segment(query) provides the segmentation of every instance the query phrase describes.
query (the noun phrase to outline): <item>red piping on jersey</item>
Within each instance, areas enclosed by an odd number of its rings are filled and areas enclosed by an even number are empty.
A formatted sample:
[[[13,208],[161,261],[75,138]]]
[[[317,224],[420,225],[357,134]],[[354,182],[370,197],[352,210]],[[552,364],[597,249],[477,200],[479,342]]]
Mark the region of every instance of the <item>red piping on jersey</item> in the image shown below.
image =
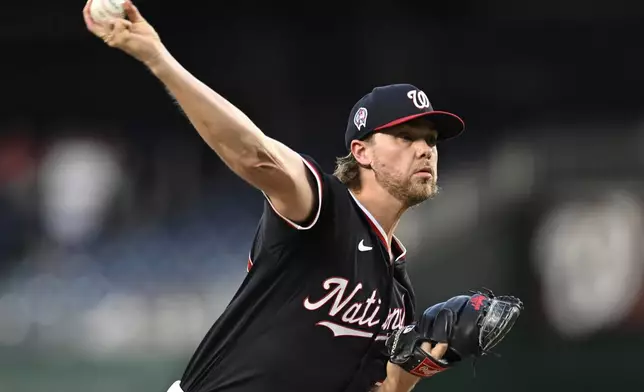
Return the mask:
[[[407,251],[406,249],[397,237],[393,236],[393,244],[396,245],[396,246],[400,252],[399,256],[394,260],[397,261],[404,259],[406,255]]]
[[[315,216],[308,226],[304,227],[298,225],[282,215],[273,205],[270,199],[262,190],[262,192],[266,198],[270,206],[277,215],[289,225],[294,228],[300,230],[307,230],[312,228],[316,224],[321,212],[322,202],[322,186],[323,188],[322,178],[316,167],[303,157],[301,157],[307,168],[311,171],[314,176],[316,180],[317,185],[316,190],[318,194],[318,206]]]
[[[250,254],[249,255],[247,263],[247,272],[249,272],[253,265],[253,263],[251,259]]]
[[[301,157],[304,162],[306,167],[311,171],[316,179],[317,184],[318,200],[318,204],[316,214],[313,220],[308,227],[303,228],[297,225],[293,222],[283,216],[275,209],[267,195],[265,193],[264,195],[270,206],[276,214],[292,227],[299,230],[308,229],[312,228],[315,224],[319,218],[321,212],[323,192],[322,188],[323,186],[322,177],[315,166],[303,157]],[[249,252],[249,258],[247,264],[247,272],[249,272],[253,265],[253,262]]]
[[[385,237],[384,231],[375,219],[371,215],[369,212],[349,190],[350,194],[353,198],[356,203],[360,208],[370,224],[373,230],[377,235],[380,240],[383,244],[392,258],[393,258],[392,247],[396,247],[400,254],[396,257],[395,261],[401,260],[405,257],[406,253],[406,249],[398,239],[394,235],[391,247]]]
[[[382,234],[379,229],[378,227],[371,219],[368,215],[364,214],[368,219],[368,221],[373,230],[381,241],[385,246],[388,251],[389,252],[390,252],[390,248],[386,239]]]
[[[386,239],[382,234],[378,226],[374,223],[369,215],[365,214],[373,230],[381,241],[389,253],[393,255],[392,250],[393,247],[397,248],[399,254],[394,261],[398,261],[403,259],[406,254],[406,250],[400,241],[394,236],[392,242],[392,246],[390,247]]]

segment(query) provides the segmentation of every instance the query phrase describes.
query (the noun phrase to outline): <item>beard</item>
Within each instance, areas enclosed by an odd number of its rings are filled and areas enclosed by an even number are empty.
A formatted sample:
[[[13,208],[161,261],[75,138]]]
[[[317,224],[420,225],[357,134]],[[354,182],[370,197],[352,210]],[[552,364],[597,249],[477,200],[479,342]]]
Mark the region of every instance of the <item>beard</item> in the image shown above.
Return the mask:
[[[412,207],[438,195],[439,189],[435,177],[425,178],[414,176],[408,176],[376,160],[372,165],[376,181],[395,198],[403,203],[408,208]]]

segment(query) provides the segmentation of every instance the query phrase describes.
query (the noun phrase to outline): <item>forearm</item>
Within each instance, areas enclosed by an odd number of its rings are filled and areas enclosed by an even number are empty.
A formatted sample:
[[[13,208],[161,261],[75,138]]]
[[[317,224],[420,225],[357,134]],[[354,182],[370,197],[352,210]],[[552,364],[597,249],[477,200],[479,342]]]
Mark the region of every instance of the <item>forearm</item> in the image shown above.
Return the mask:
[[[241,170],[245,166],[253,166],[263,157],[271,155],[268,139],[261,131],[244,113],[187,71],[165,48],[152,64],[146,64],[151,71],[163,84],[176,101],[189,120],[207,144],[235,171]]]

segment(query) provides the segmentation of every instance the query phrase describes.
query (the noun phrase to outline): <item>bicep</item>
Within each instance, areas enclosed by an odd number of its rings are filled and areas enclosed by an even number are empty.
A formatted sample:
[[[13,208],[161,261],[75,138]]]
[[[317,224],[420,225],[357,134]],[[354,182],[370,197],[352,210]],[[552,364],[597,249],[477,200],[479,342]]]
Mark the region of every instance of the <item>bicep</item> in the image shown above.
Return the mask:
[[[306,229],[314,224],[319,213],[319,204],[321,197],[321,174],[299,154],[283,144],[273,139],[267,138],[266,143],[265,156],[258,160],[258,164],[245,170],[243,177],[254,186],[263,192],[274,211],[281,217],[299,229]],[[299,226],[299,222],[305,226]]]

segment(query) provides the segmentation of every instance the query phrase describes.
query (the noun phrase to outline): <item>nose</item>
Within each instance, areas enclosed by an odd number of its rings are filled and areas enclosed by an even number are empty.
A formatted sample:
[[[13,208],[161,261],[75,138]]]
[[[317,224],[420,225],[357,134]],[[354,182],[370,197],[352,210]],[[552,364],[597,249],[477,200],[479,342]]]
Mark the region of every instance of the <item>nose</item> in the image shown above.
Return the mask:
[[[423,139],[420,139],[415,142],[416,146],[417,156],[418,154],[420,159],[421,158],[431,159],[434,150],[433,145],[430,145],[427,141]]]

